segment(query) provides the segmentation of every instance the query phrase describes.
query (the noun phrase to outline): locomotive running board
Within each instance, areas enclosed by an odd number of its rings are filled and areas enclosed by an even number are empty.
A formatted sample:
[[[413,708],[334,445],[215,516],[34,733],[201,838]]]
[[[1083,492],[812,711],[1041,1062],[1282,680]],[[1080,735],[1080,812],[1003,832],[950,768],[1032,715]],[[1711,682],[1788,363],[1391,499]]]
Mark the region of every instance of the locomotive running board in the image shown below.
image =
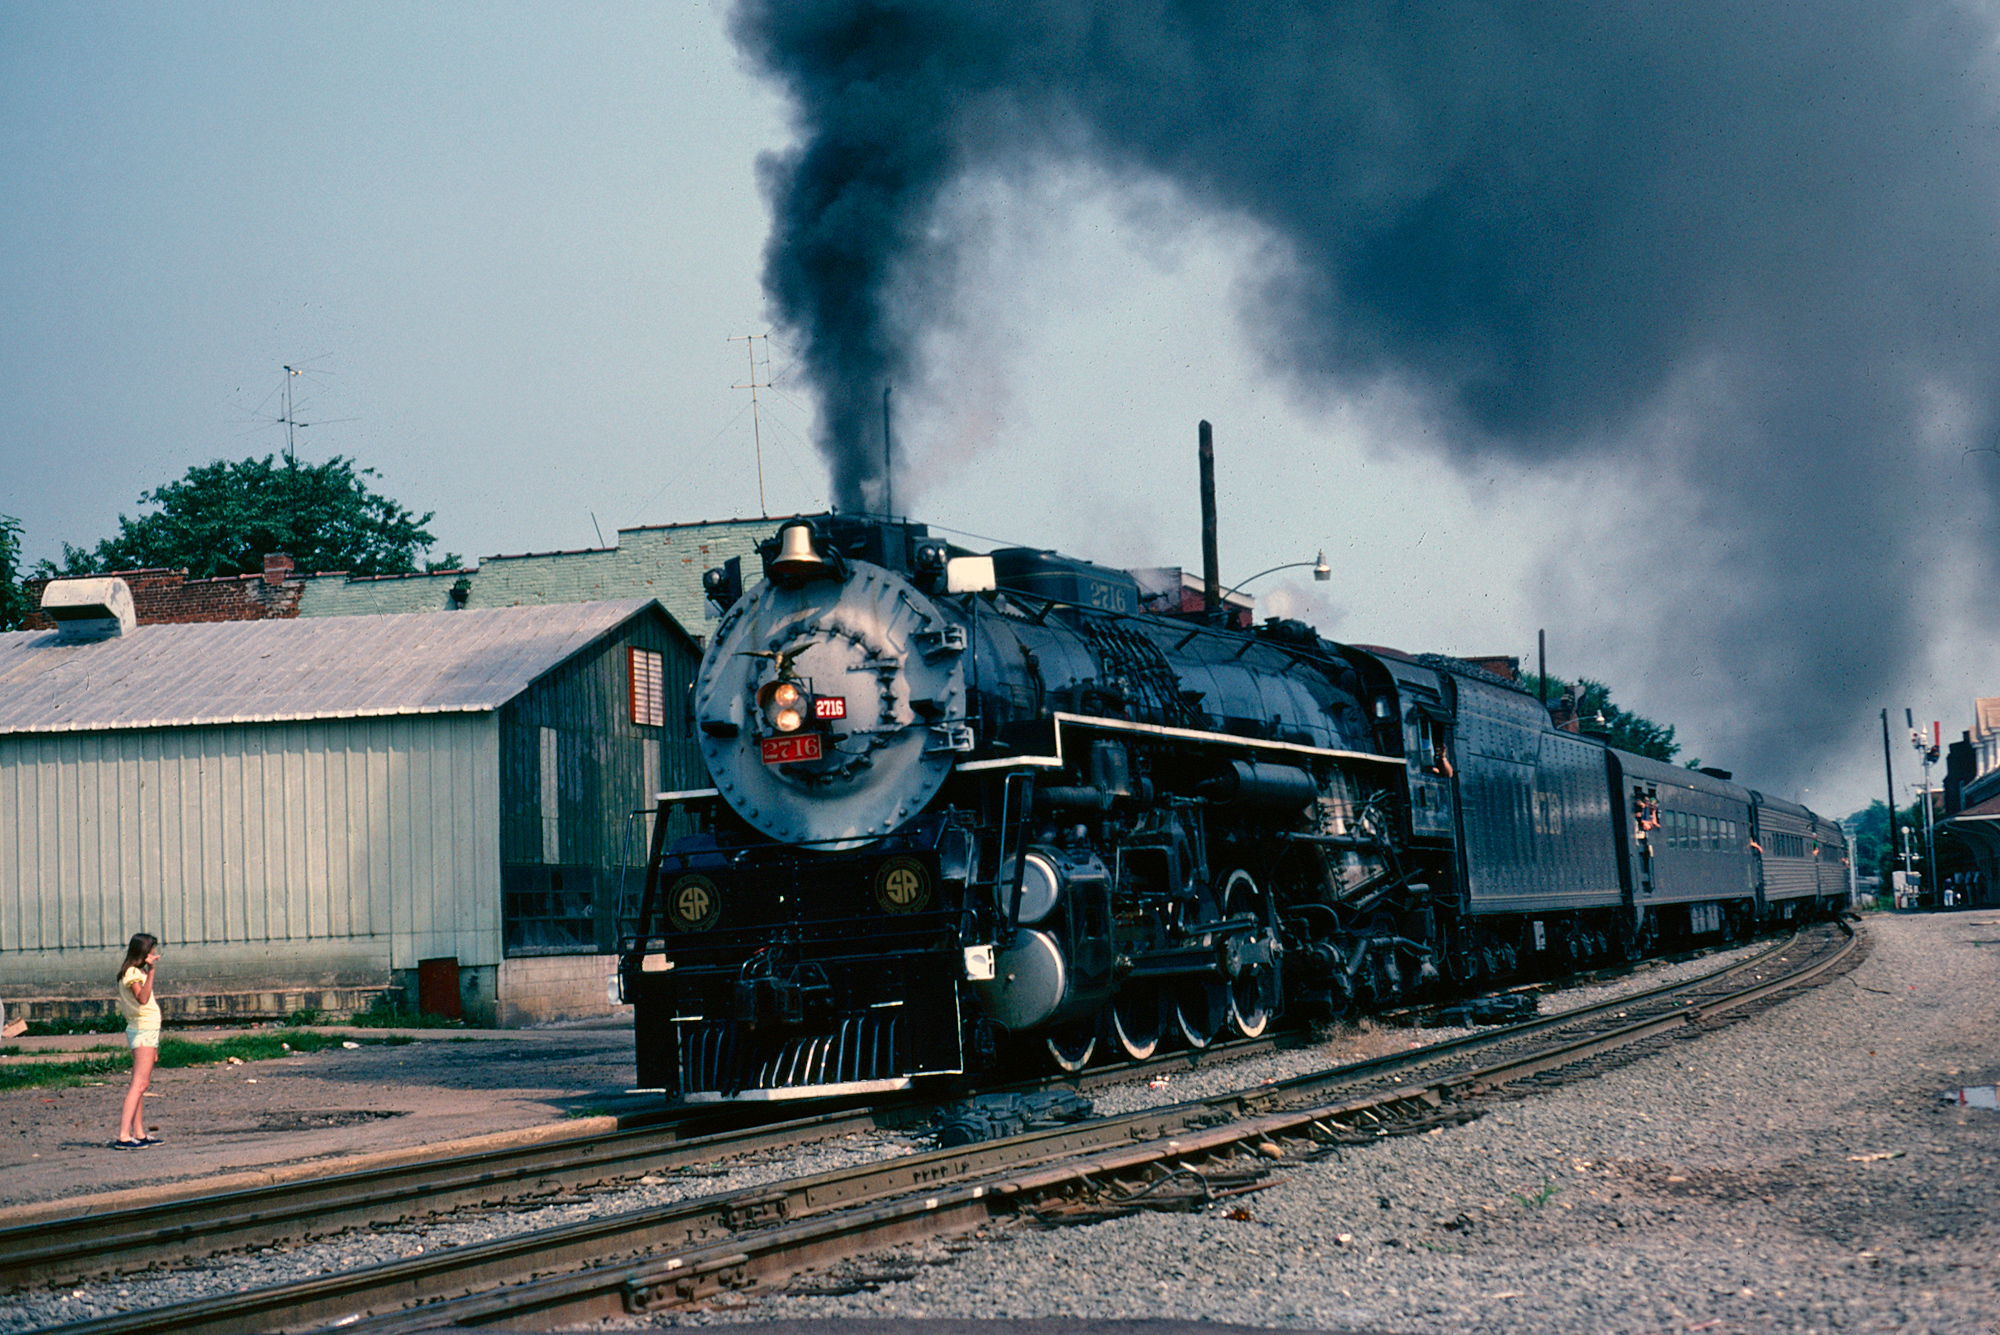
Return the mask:
[[[1063,729],[1065,724],[1096,730],[1130,733],[1203,745],[1404,767],[1404,759],[1370,753],[1322,748],[1296,743],[1253,738],[1116,719],[1057,712],[1050,715],[1055,727],[1056,754],[1049,756],[1012,756],[960,763],[956,768],[961,773],[988,770],[1027,768],[1060,768],[1065,767]]]

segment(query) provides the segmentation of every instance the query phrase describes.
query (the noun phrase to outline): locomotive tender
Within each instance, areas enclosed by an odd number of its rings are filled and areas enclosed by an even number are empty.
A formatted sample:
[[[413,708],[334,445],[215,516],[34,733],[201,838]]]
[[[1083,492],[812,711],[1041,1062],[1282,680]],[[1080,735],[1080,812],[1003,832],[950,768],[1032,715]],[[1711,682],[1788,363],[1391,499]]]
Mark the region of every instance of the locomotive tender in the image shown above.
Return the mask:
[[[1297,621],[1238,627],[1172,607],[1152,613],[1131,574],[1032,550],[960,552],[913,523],[835,515],[787,522],[760,550],[766,579],[744,597],[738,569],[709,571],[707,589],[723,615],[697,676],[689,709],[714,788],[662,796],[640,917],[621,945],[620,988],[635,1007],[639,1082],[689,1101],[805,1098],[885,1090],[989,1067],[1009,1048],[1075,1071],[1102,1047],[1125,1057],[1263,1032],[1282,1012],[1317,1020],[1446,988],[1644,953],[1664,944],[1837,911],[1846,898],[1845,845],[1838,827],[1800,806],[1556,729],[1541,702],[1503,679],[1457,659],[1331,644]],[[668,807],[691,802],[703,828],[667,846]]]

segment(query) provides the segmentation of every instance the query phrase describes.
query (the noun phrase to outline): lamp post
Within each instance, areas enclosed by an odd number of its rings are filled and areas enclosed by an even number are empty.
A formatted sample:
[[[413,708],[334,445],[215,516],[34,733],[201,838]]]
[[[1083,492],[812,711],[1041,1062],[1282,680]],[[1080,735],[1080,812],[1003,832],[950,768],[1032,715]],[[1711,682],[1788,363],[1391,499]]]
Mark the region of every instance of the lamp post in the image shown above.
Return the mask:
[[[1313,568],[1313,577],[1316,582],[1326,582],[1330,580],[1331,569],[1325,559],[1323,549],[1321,549],[1314,562],[1294,562],[1277,565],[1246,578],[1224,592],[1218,601],[1226,603],[1227,598],[1254,581],[1272,573],[1288,569],[1309,567]]]
[[[1933,810],[1930,798],[1929,771],[1940,755],[1941,745],[1935,734],[1941,731],[1939,723],[1933,723],[1934,739],[1927,741],[1922,730],[1914,726],[1910,711],[1906,708],[1906,725],[1911,727],[1911,742],[1919,757],[1923,774],[1921,790],[1925,825],[1924,881],[1938,898],[1935,902],[1942,907],[1942,889],[1936,874]]]

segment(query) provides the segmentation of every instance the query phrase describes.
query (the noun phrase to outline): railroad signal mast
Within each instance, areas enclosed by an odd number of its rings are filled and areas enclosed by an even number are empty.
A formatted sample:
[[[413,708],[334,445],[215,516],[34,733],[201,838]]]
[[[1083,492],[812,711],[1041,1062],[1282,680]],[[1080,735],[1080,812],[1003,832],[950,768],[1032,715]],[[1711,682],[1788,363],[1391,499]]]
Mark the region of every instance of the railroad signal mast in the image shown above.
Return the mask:
[[[1941,755],[1941,723],[1934,720],[1929,738],[1914,724],[1912,711],[1906,708],[1906,724],[1910,729],[1910,739],[1922,765],[1923,778],[1921,788],[1925,827],[1925,879],[1933,888],[1937,887],[1935,860],[1934,816],[1930,794],[1929,770]]]

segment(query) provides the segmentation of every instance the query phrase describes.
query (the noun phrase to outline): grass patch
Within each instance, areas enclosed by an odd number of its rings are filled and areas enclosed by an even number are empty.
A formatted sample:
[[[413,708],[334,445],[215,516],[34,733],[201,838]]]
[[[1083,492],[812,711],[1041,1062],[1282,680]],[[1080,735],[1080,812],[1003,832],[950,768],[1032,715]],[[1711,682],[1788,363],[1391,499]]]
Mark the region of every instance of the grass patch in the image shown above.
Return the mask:
[[[1556,1185],[1548,1178],[1544,1178],[1539,1190],[1529,1193],[1513,1193],[1514,1198],[1525,1207],[1534,1208],[1544,1207],[1556,1195],[1563,1189]]]
[[[215,1041],[198,1041],[163,1035],[156,1070],[220,1064],[233,1056],[246,1063],[320,1051],[357,1040],[305,1030],[290,1029],[238,1035]],[[38,1061],[0,1066],[0,1091],[27,1088],[72,1087],[106,1077],[122,1077],[131,1071],[130,1052],[59,1061]],[[358,1040],[368,1046],[400,1046],[414,1041],[403,1035]]]
[[[108,1055],[61,1062],[36,1061],[0,1066],[0,1091],[31,1088],[57,1088],[78,1086],[99,1079],[124,1075],[130,1068],[130,1056]]]
[[[358,1013],[344,1023],[351,1026],[370,1028],[410,1028],[431,1029],[446,1028],[461,1029],[465,1027],[463,1020],[450,1019],[412,1009],[398,1001],[393,1001],[386,994],[378,998],[370,1010]]]

